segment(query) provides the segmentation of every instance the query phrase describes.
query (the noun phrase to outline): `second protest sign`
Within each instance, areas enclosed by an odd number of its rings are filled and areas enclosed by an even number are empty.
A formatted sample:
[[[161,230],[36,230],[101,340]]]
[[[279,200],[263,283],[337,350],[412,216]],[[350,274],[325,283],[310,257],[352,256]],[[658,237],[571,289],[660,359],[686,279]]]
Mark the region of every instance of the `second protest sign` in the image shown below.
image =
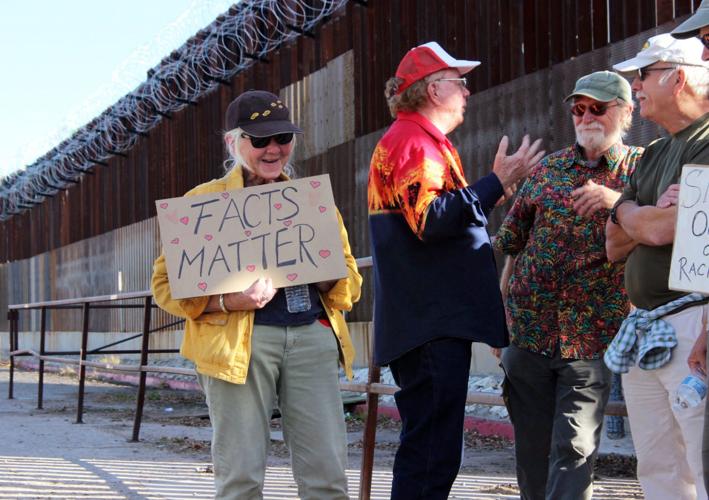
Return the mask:
[[[672,256],[669,283],[669,288],[682,291],[709,293],[709,166],[703,165],[684,165],[681,173],[677,221]]]

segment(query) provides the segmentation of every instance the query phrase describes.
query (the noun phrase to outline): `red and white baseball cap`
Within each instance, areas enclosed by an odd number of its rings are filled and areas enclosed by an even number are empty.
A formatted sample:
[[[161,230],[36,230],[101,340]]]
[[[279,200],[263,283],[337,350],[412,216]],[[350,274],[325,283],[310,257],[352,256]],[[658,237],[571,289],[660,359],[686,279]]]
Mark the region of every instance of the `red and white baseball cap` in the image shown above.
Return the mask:
[[[461,75],[466,74],[477,66],[481,64],[480,61],[462,60],[457,60],[450,55],[436,42],[430,42],[425,44],[418,46],[408,51],[399,64],[395,76],[403,80],[398,89],[397,94],[400,94],[417,81],[431,74],[441,70],[452,68],[457,69]]]

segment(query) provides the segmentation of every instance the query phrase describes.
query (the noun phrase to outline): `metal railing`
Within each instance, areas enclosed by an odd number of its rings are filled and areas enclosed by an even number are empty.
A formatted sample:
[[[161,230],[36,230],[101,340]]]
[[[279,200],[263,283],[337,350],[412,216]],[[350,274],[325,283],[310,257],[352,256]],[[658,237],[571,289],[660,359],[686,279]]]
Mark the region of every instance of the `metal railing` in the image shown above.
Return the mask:
[[[39,359],[38,376],[37,409],[43,409],[44,362],[48,361],[79,366],[79,385],[76,423],[83,423],[84,396],[87,366],[100,371],[121,372],[139,372],[139,377],[132,436],[131,441],[139,441],[139,436],[144,404],[148,373],[167,373],[192,376],[197,376],[195,370],[152,365],[148,364],[150,354],[165,353],[178,353],[179,349],[149,349],[149,335],[185,321],[180,320],[154,329],[150,328],[153,308],[158,307],[153,303],[151,291],[138,292],[12,305],[8,306],[10,364],[8,398],[13,399],[15,357],[30,356]],[[368,383],[340,383],[340,390],[366,393],[367,410],[363,435],[363,447],[360,474],[359,500],[370,500],[379,399],[379,395],[392,395],[398,390],[397,386],[380,383],[380,367],[373,364],[371,351],[368,357]],[[88,351],[90,313],[91,309],[143,309],[143,324],[141,333]],[[46,312],[55,309],[82,309],[81,347],[79,351],[47,351],[46,346]],[[40,340],[39,351],[28,349],[19,349],[19,317],[20,311],[40,310]],[[87,355],[106,354],[140,354],[139,366],[92,362],[87,360]],[[466,403],[470,404],[505,405],[500,395],[476,391],[468,392]],[[624,402],[610,401],[605,409],[606,415],[625,416],[626,412]],[[108,349],[141,336],[141,349]],[[372,257],[357,259],[358,268],[372,267]],[[119,304],[112,303],[141,299],[143,303]],[[63,357],[69,355],[79,356],[79,360]]]

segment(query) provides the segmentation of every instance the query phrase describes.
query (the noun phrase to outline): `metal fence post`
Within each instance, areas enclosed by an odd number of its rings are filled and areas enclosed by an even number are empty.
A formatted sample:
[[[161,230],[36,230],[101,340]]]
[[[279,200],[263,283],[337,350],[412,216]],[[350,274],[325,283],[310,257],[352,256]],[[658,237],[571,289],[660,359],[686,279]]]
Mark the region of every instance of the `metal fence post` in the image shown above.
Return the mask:
[[[83,423],[82,417],[83,413],[86,367],[84,363],[87,357],[88,336],[89,326],[89,319],[90,305],[88,301],[83,304],[83,312],[82,335],[80,357],[79,382],[77,413],[76,423]]]
[[[8,310],[9,327],[9,352],[12,353],[17,349],[18,337],[17,332],[19,327],[18,320],[19,312],[14,309]],[[15,369],[14,355],[10,354],[9,382],[8,387],[8,399],[14,399],[14,367]]]
[[[37,406],[38,409],[43,409],[43,392],[44,370],[44,361],[43,357],[45,354],[46,322],[46,307],[42,307],[40,310],[40,346],[39,351],[40,355],[38,375],[38,383]]]
[[[145,397],[146,383],[147,373],[142,370],[142,367],[148,364],[149,339],[151,318],[152,300],[152,296],[146,296],[144,306],[144,315],[140,363],[141,369],[139,374],[139,389],[136,404],[136,409],[134,421],[133,433],[131,441],[135,442],[139,441],[139,436]]]
[[[370,391],[372,384],[380,382],[380,367],[374,364],[373,359],[373,352],[374,336],[375,332],[373,327],[369,342],[368,382],[367,387],[367,414],[363,436],[362,457],[360,477],[359,500],[370,500],[373,468],[374,464],[374,454],[376,442],[376,435],[379,395]]]

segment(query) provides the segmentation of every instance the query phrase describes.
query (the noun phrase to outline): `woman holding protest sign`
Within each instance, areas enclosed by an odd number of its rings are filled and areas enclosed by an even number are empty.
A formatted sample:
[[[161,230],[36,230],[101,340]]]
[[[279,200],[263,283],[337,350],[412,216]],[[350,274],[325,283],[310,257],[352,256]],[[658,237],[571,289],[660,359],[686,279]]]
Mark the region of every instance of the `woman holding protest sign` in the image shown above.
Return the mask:
[[[350,377],[354,351],[343,315],[359,299],[362,280],[350,251],[346,230],[338,212],[340,236],[348,276],[339,280],[275,289],[271,278],[264,274],[241,292],[180,299],[172,298],[165,257],[161,256],[155,261],[152,288],[157,303],[168,312],[187,320],[180,354],[195,362],[199,382],[205,393],[213,429],[212,450],[217,498],[261,499],[270,435],[270,418],[276,404],[282,416],[283,434],[291,453],[293,471],[301,498],[346,499],[346,433],[338,381],[338,359]],[[294,135],[303,132],[290,121],[288,109],[276,95],[263,91],[247,91],[235,99],[227,109],[224,139],[229,155],[226,176],[193,188],[186,196],[231,191],[251,186],[288,180],[286,173],[295,143]]]

